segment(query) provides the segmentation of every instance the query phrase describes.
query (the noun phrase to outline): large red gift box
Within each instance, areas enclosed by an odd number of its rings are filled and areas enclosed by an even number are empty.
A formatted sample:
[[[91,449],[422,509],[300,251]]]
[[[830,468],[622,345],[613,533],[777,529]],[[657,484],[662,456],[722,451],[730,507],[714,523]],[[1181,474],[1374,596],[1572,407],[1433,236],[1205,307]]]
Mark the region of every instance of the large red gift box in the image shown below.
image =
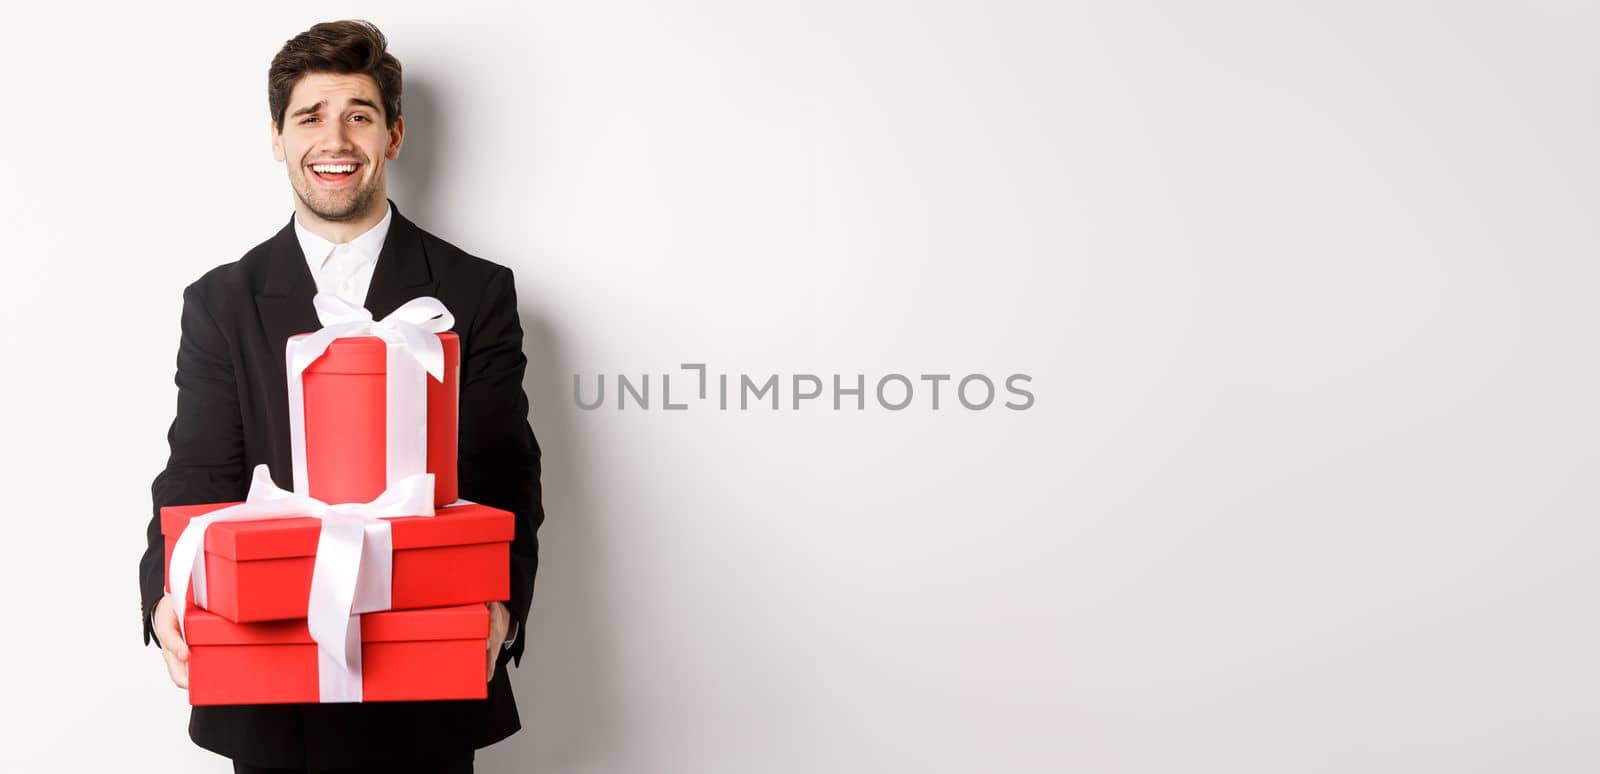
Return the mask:
[[[375,335],[335,339],[324,353],[302,372],[308,495],[328,503],[363,503],[373,500],[386,489],[386,342]],[[457,501],[458,407],[460,340],[454,332],[437,333],[444,352],[444,381],[427,376],[427,471],[435,475],[435,506]]]
[[[361,616],[362,701],[391,701],[481,699],[487,696],[486,648],[489,631],[489,612],[484,604],[429,609],[372,613]],[[190,606],[185,616],[186,641],[189,647],[189,699],[191,705],[319,703],[319,654],[304,620],[241,624]]]
[[[509,600],[509,545],[515,530],[513,513],[481,504],[469,503],[438,508],[436,515],[389,518],[393,550],[391,608],[400,610]],[[310,517],[213,523],[205,533],[207,610],[235,622],[268,621],[306,617],[321,520]],[[233,503],[162,507],[161,522],[166,545],[166,566],[169,576],[173,547],[189,520]]]

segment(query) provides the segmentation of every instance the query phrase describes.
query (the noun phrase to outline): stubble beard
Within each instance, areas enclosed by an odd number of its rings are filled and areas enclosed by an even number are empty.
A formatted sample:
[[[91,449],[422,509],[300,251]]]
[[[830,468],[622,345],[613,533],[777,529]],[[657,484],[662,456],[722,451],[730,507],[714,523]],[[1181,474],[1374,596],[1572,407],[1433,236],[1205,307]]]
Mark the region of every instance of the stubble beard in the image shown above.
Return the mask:
[[[339,192],[321,192],[316,190],[314,181],[308,177],[312,174],[307,170],[296,188],[296,193],[301,202],[314,214],[322,220],[330,222],[345,222],[359,219],[372,207],[378,188],[376,178],[349,191]]]

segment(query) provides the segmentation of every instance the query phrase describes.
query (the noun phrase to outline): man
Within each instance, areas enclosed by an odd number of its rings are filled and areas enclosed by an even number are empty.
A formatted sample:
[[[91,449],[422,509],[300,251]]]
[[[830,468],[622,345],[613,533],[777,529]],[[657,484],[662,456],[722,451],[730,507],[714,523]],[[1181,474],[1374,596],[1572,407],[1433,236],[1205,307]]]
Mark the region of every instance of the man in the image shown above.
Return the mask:
[[[460,497],[514,512],[510,604],[490,603],[491,633],[486,659],[487,700],[465,701],[195,707],[189,729],[194,743],[233,759],[236,772],[339,770],[465,772],[472,769],[473,750],[503,739],[520,727],[504,665],[521,661],[537,561],[537,530],[541,524],[539,447],[527,421],[528,403],[521,386],[526,363],[512,275],[508,269],[465,253],[410,223],[387,198],[386,162],[397,158],[405,135],[400,106],[401,69],[380,31],[366,22],[344,21],[317,25],[285,43],[268,70],[273,155],[286,166],[295,201],[291,223],[236,261],[210,271],[185,289],[176,377],[178,411],[169,431],[170,459],[152,485],[154,512],[140,569],[145,641],[156,638],[174,683],[186,689],[188,650],[178,630],[171,598],[163,593],[163,545],[158,516],[162,506],[243,500],[254,465],[267,463],[278,486],[292,490],[284,354],[288,336],[320,328],[311,300],[317,291],[334,293],[381,318],[412,297],[435,296],[452,311],[462,344],[458,482]]]

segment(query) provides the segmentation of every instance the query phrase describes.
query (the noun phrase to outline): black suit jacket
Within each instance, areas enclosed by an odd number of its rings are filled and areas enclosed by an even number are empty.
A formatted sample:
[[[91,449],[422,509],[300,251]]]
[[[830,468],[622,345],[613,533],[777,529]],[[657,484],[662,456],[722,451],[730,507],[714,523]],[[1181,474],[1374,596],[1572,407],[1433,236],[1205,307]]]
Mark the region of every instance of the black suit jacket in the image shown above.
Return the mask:
[[[269,767],[347,767],[419,762],[459,754],[503,739],[520,727],[504,663],[519,660],[529,636],[528,617],[538,560],[536,532],[541,524],[540,449],[528,423],[528,402],[521,386],[526,364],[511,270],[468,254],[417,227],[395,210],[370,283],[366,306],[379,320],[412,297],[435,296],[453,313],[461,343],[458,487],[462,498],[509,510],[517,517],[511,551],[511,613],[521,632],[509,651],[503,652],[486,700],[473,701],[196,707],[191,711],[190,736],[197,745],[244,762]],[[154,506],[140,572],[145,643],[151,642],[150,612],[163,593],[163,540],[158,522],[162,506],[243,500],[254,465],[267,463],[278,486],[292,490],[284,351],[288,336],[320,328],[312,303],[316,286],[291,222],[236,261],[213,269],[185,289],[177,363],[177,413],[169,432],[170,458],[151,486]]]

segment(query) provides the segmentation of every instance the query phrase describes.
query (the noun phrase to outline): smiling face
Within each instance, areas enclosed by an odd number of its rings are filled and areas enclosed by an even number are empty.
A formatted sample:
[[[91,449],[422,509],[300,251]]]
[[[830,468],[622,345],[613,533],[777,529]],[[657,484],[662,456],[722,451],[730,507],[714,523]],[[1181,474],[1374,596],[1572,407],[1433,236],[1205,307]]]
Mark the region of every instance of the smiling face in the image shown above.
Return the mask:
[[[309,73],[300,78],[292,90],[281,129],[274,122],[273,147],[275,158],[286,163],[289,179],[299,200],[298,211],[331,223],[378,221],[387,205],[386,162],[397,158],[404,135],[403,118],[397,118],[393,128],[387,128],[377,81],[364,74]]]

